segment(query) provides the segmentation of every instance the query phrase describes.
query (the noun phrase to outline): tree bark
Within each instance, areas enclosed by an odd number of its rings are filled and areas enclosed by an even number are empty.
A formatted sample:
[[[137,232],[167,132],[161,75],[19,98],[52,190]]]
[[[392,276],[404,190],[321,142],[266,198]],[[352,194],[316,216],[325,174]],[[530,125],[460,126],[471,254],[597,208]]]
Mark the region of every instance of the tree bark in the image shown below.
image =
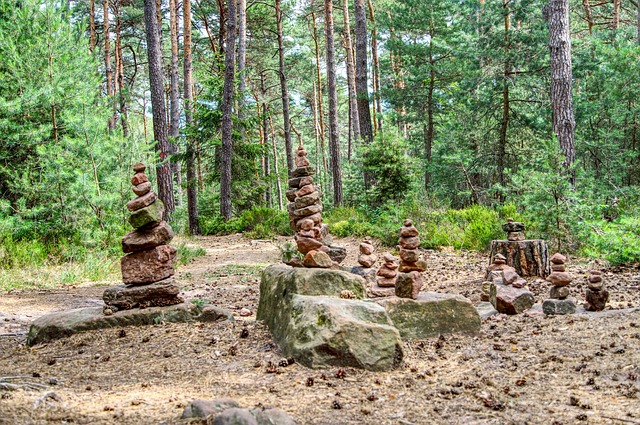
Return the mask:
[[[504,41],[504,51],[505,57],[503,73],[503,86],[502,117],[498,143],[496,154],[497,158],[496,157],[498,176],[498,181],[503,188],[505,184],[505,178],[504,174],[507,139],[507,133],[510,121],[510,108],[509,85],[509,80],[511,73],[511,67],[509,57],[511,45],[510,40],[511,18],[510,20],[511,13],[509,5],[510,0],[503,0],[504,32],[505,30]]]
[[[543,13],[548,25],[549,33],[551,88],[550,92],[553,120],[553,130],[558,139],[559,146],[565,157],[563,164],[569,173],[570,179],[573,185],[575,178],[574,171],[571,169],[575,159],[575,149],[574,140],[575,122],[572,104],[572,70],[571,47],[569,19],[569,0],[550,0]]]
[[[344,35],[344,44],[346,52],[346,68],[348,85],[349,107],[350,131],[347,157],[349,161],[351,160],[352,146],[352,140],[358,140],[360,136],[356,91],[355,70],[353,44],[351,34],[351,28],[349,16],[349,11],[348,0],[343,0]]]
[[[232,126],[232,118],[235,66],[235,46],[236,24],[236,4],[235,0],[228,0],[227,38],[226,41],[224,82],[222,106],[222,120],[221,124],[222,130],[221,171],[220,194],[220,211],[225,220],[229,220],[232,214],[231,193],[231,163],[233,151]]]
[[[380,74],[380,67],[378,51],[377,34],[375,15],[374,7],[372,1],[368,0],[369,15],[373,27],[371,31],[371,44],[372,66],[372,72],[374,111],[376,119],[375,120],[375,125],[378,131],[382,132],[382,116],[381,97]]]
[[[122,6],[120,1],[118,1],[115,15],[116,19],[116,45],[115,50],[117,69],[117,77],[116,79],[118,91],[119,108],[121,124],[124,138],[128,137],[129,132],[128,121],[128,111],[125,93],[123,56],[122,41]]]
[[[197,185],[196,162],[195,148],[193,138],[190,134],[190,127],[193,121],[193,93],[192,70],[192,44],[191,9],[191,0],[183,0],[183,45],[184,43],[183,83],[185,122],[187,129],[186,143],[187,191],[187,202],[189,229],[191,235],[196,235],[200,234],[197,200]]]
[[[317,114],[319,129],[319,136],[321,151],[322,162],[323,168],[318,170],[319,174],[325,174],[328,167],[325,155],[325,131],[322,88],[321,65],[320,51],[317,33],[317,27],[315,13],[311,12],[311,17],[313,25],[313,37],[315,48],[316,62],[317,94],[317,105],[318,109]]]
[[[92,53],[95,49],[96,43],[96,34],[95,11],[95,0],[90,0],[89,23],[90,41],[89,48]]]
[[[285,141],[285,147],[288,172],[292,172],[294,168],[289,119],[289,95],[287,86],[285,70],[284,49],[282,26],[282,17],[281,0],[276,0],[275,4],[276,10],[277,31],[279,62],[279,72],[283,109],[283,125]]]
[[[155,0],[144,0],[144,14],[146,34],[149,75],[152,107],[154,138],[156,143],[155,148],[159,155],[160,161],[156,167],[156,171],[159,197],[165,207],[164,219],[170,221],[174,208],[173,182],[171,176],[171,164],[168,158],[169,146],[167,128],[163,77],[162,56],[160,44]]]
[[[356,72],[356,82],[357,104],[361,137],[365,144],[373,142],[373,133],[369,102],[368,90],[367,67],[367,42],[366,13],[364,0],[354,0],[356,23],[356,29],[355,33],[356,41],[356,60],[355,64]],[[364,181],[365,189],[371,188],[373,184],[374,178],[369,172],[364,172]]]
[[[327,56],[326,60],[327,66],[327,80],[329,107],[329,117],[331,165],[333,181],[333,192],[334,206],[342,206],[342,173],[340,155],[340,147],[337,115],[338,103],[337,99],[336,72],[334,38],[333,5],[332,0],[325,0],[325,32]]]
[[[546,278],[550,273],[550,268],[547,244],[544,240],[527,240],[521,241],[493,240],[491,247],[489,265],[493,264],[495,255],[500,254],[506,256],[507,265],[512,266],[521,277],[537,277]]]
[[[245,98],[246,84],[246,77],[245,73],[246,61],[246,37],[247,33],[246,22],[246,0],[238,0],[238,71],[239,81],[238,85],[239,99],[239,103],[238,116],[241,121],[244,117],[244,111],[246,104]],[[241,131],[243,142],[245,137],[244,126],[242,124]]]
[[[431,177],[429,169],[432,157],[432,149],[435,131],[434,128],[434,120],[433,95],[435,88],[435,72],[433,60],[433,53],[431,49],[429,51],[430,66],[429,77],[429,84],[427,90],[427,122],[423,130],[424,132],[425,154],[425,190],[429,191],[430,179]]]
[[[179,152],[176,141],[179,136],[180,116],[180,101],[178,61],[179,48],[178,39],[178,32],[179,22],[177,0],[169,0],[170,18],[171,61],[170,76],[170,106],[169,121],[170,153],[173,155]],[[179,160],[172,163],[172,172],[174,176],[176,184],[176,196],[175,201],[178,206],[182,205],[181,176],[181,169]]]
[[[103,25],[104,47],[104,59],[105,67],[106,85],[107,97],[112,98],[114,94],[113,71],[111,64],[110,39],[109,5],[108,0],[103,0]],[[115,113],[108,119],[108,130],[113,131],[116,125]]]

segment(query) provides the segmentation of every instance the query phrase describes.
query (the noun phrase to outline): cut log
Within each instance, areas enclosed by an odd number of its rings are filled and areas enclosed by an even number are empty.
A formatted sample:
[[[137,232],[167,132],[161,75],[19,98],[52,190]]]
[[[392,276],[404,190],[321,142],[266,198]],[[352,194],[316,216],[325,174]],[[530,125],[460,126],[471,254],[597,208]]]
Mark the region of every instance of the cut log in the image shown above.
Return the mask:
[[[543,278],[547,277],[550,273],[550,267],[547,244],[544,240],[526,240],[520,241],[494,240],[492,243],[489,264],[493,264],[495,254],[501,254],[505,256],[507,265],[512,266],[521,277],[533,277],[537,276]]]

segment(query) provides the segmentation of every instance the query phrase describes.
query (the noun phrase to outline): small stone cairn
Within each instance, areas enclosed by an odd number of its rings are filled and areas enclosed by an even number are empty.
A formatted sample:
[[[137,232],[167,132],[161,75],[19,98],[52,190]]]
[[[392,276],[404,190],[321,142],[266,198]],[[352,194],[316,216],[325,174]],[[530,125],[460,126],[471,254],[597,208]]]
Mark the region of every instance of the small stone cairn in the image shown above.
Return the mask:
[[[123,285],[108,288],[103,295],[105,314],[111,314],[119,310],[157,306],[166,306],[182,303],[183,299],[179,296],[180,290],[173,277],[175,272],[173,267],[177,252],[176,248],[167,244],[174,236],[173,229],[162,219],[164,205],[153,190],[147,176],[144,172],[146,168],[144,164],[138,162],[132,167],[135,173],[131,180],[136,198],[126,204],[130,212],[129,223],[136,229],[124,236],[122,240],[122,251],[127,254],[121,258]]]
[[[291,227],[296,231],[295,241],[299,252],[303,254],[302,265],[308,267],[329,268],[334,266],[334,262],[340,263],[346,256],[346,250],[341,247],[333,247],[329,245],[331,241],[328,232],[328,226],[322,223],[322,210],[321,193],[313,184],[313,175],[315,171],[306,157],[307,153],[301,144],[296,151],[295,163],[296,168],[292,171],[288,189],[286,195],[288,200],[287,209],[289,213]]]
[[[375,248],[370,238],[366,237],[363,241],[359,246],[359,250],[360,254],[358,257],[358,262],[362,267],[367,268],[371,268],[377,262],[378,258],[375,254]]]
[[[520,276],[513,267],[507,265],[505,257],[498,253],[494,258],[494,263],[488,268],[487,273],[489,281],[483,282],[482,287],[483,294],[482,300],[488,300],[498,312],[505,314],[518,314],[532,307],[534,303],[534,297],[532,292],[526,287],[527,281]]]
[[[598,270],[591,270],[588,279],[588,288],[586,291],[586,302],[585,309],[588,311],[603,311],[609,298],[609,292],[604,286],[602,276],[602,272]]]
[[[567,259],[564,255],[557,253],[550,258],[551,266],[551,274],[545,279],[553,285],[550,291],[550,298],[543,301],[543,312],[548,315],[562,315],[575,313],[576,307],[576,300],[573,298],[569,298],[570,292],[568,285],[573,281],[573,277],[566,270],[565,264]]]
[[[389,253],[385,253],[383,257],[384,262],[380,268],[377,273],[377,282],[378,286],[383,287],[395,287],[396,282],[398,274],[398,266],[396,257]]]
[[[502,228],[507,234],[507,240],[512,241],[521,241],[525,240],[525,236],[524,231],[525,231],[525,227],[524,223],[520,222],[515,222],[513,218],[508,218],[506,223],[502,224]]]
[[[423,284],[422,272],[426,270],[427,263],[422,259],[419,250],[420,240],[418,231],[413,225],[412,219],[406,219],[400,231],[399,245],[400,259],[399,273],[395,285],[395,293],[397,297],[417,299],[418,294]]]

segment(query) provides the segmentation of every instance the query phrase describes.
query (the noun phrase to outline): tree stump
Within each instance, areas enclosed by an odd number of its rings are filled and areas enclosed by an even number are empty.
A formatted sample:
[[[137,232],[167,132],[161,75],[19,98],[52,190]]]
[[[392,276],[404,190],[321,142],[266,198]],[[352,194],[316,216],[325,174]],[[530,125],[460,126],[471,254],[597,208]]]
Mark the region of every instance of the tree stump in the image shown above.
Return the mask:
[[[550,268],[547,245],[544,240],[524,240],[520,241],[494,240],[492,243],[489,264],[493,264],[495,254],[501,254],[505,256],[507,265],[512,266],[521,277],[530,277],[537,276],[545,279],[550,274]]]

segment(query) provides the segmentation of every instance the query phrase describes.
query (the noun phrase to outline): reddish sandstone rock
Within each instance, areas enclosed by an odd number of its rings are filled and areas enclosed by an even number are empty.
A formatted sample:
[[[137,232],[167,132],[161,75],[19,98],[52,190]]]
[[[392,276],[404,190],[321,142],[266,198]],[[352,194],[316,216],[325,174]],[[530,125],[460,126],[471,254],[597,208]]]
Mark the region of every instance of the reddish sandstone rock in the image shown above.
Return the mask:
[[[573,278],[569,273],[565,272],[553,272],[545,279],[551,283],[555,286],[566,286],[572,282]]]
[[[165,221],[161,221],[157,226],[132,231],[123,237],[122,242],[122,248],[123,252],[127,253],[145,250],[151,248],[168,243],[173,238],[174,234],[173,230]]]
[[[420,244],[420,239],[417,237],[409,237],[407,238],[400,238],[399,243],[400,247],[405,249],[408,250],[413,250],[418,248]]]
[[[138,185],[133,187],[132,189],[134,193],[138,196],[140,196],[144,195],[150,191],[152,186],[150,182],[147,181]]]
[[[167,278],[174,275],[173,263],[175,262],[177,249],[169,245],[161,245],[154,248],[142,251],[132,253],[121,258],[121,266],[123,281],[126,284],[138,285],[156,282]]]
[[[149,181],[148,178],[145,173],[141,172],[135,173],[131,180],[131,183],[133,186],[137,186],[141,184]]]
[[[126,204],[127,208],[132,212],[141,209],[150,205],[157,200],[158,196],[154,191],[149,191],[149,192],[130,201]]]
[[[303,258],[302,262],[305,267],[316,268],[330,268],[333,264],[333,262],[327,253],[321,251],[315,250],[311,250]]]
[[[417,271],[413,271],[408,273],[399,273],[396,280],[395,287],[396,296],[403,298],[409,298],[416,299],[422,287],[423,283],[423,279],[421,273]]]
[[[296,237],[296,242],[298,249],[302,254],[306,254],[312,250],[317,250],[324,245],[318,240],[312,238],[300,237]]]

